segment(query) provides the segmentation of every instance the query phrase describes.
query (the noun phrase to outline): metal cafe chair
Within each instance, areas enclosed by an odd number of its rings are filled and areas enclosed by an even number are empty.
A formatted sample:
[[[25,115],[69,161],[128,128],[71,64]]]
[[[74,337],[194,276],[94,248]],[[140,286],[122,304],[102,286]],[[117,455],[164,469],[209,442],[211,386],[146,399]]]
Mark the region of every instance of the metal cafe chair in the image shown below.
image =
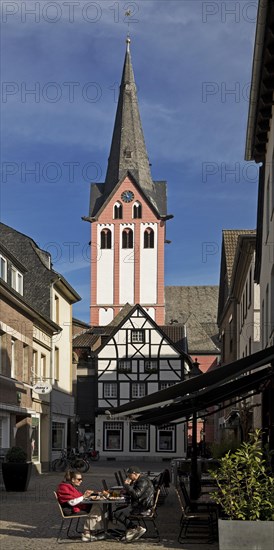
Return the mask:
[[[108,487],[107,483],[105,479],[103,479],[101,480],[102,484],[103,490],[108,491],[109,488]]]
[[[119,469],[118,474],[118,476],[120,480],[120,485],[123,486],[125,478],[123,476],[121,471]]]
[[[74,538],[70,536],[71,527],[72,527],[73,520],[77,520],[77,521],[75,529],[77,533],[81,532],[78,530],[80,519],[84,517],[88,517],[88,514],[83,512],[78,514],[65,515],[63,510],[58,500],[57,494],[54,490],[54,495],[56,499],[57,503],[61,516],[61,525],[56,539],[58,543],[62,543],[61,534],[64,525],[66,521],[69,522],[68,526],[66,529],[66,537],[69,539]]]
[[[184,543],[188,537],[193,540],[197,540],[201,543],[208,543],[214,540],[216,520],[210,510],[206,509],[201,511],[194,511],[190,510],[184,498],[184,494],[176,489],[182,513],[180,521],[180,529],[178,537],[178,543]]]
[[[190,499],[186,486],[183,480],[180,480],[179,485],[181,491],[187,508],[187,510],[194,511],[203,511],[208,510],[214,517],[217,523],[218,513],[218,509],[217,505],[213,501],[208,498],[204,498],[204,496],[201,500],[200,498],[196,499],[197,500]]]
[[[153,480],[153,486],[154,484],[155,492],[159,487],[160,491],[159,500],[159,504],[162,504],[165,500],[166,496],[167,498],[168,491],[167,487],[165,485],[165,471],[162,471],[158,477]]]
[[[118,472],[114,472],[115,477],[117,485],[117,486],[121,486],[121,482],[119,477]]]
[[[137,520],[139,525],[143,525],[147,530],[146,536],[143,538],[150,538],[154,540],[160,541],[160,534],[156,522],[158,501],[160,493],[160,486],[156,491],[154,502],[153,506],[149,515],[139,514],[130,514],[127,519],[133,520]],[[151,528],[149,531],[149,524],[151,524],[153,529],[153,534]]]

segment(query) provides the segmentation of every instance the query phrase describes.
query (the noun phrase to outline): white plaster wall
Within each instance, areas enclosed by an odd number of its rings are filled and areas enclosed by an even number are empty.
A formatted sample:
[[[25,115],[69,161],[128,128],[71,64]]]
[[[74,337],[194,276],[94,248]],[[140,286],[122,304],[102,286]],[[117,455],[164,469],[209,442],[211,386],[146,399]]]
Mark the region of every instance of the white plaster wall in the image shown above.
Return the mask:
[[[99,311],[99,325],[104,325],[102,326],[109,324],[113,319],[114,313],[112,308],[100,308]]]
[[[260,308],[260,285],[259,285],[255,283],[254,286],[254,308],[255,310],[259,310]]]
[[[114,286],[114,224],[98,224],[97,229],[97,239],[98,247],[100,247],[100,234],[103,229],[106,228],[110,230],[112,234],[112,249],[100,249],[100,256],[97,263],[97,304],[113,304],[114,296],[113,298]]]
[[[45,378],[50,378],[44,381],[52,383],[52,376],[51,353],[51,348],[49,349],[51,342],[50,337],[39,328],[34,325],[33,328],[33,348],[37,353],[37,364],[38,368],[37,373],[38,379],[42,378],[42,363],[41,359],[42,355],[45,356],[46,368]],[[36,392],[32,392],[35,399],[41,399],[41,394],[37,394]],[[34,377],[28,382],[34,385],[38,381]],[[43,395],[43,401],[49,401],[49,394]],[[31,373],[34,375],[34,372]]]
[[[120,251],[119,274],[120,277],[119,282],[119,287],[120,303],[123,304],[127,303],[134,304],[134,249],[122,249],[122,233],[124,229],[128,228],[132,229],[133,233],[133,246],[135,246],[134,241],[135,237],[134,230],[134,224],[120,224]]]
[[[260,283],[261,297],[261,304],[266,302],[266,290],[268,284],[269,286],[269,314],[270,312],[271,280],[271,272],[274,262],[274,213],[273,209],[274,201],[274,171],[273,162],[274,140],[274,105],[272,108],[272,117],[270,121],[270,130],[268,136],[268,141],[266,158],[265,181],[263,227],[262,250]],[[267,235],[267,193],[266,193],[268,177],[270,181],[269,212],[269,231]],[[268,342],[264,342],[264,348],[268,344],[272,345],[273,337],[270,333],[270,330],[268,330],[269,335]],[[265,320],[261,319],[261,324],[265,322]],[[267,322],[271,322],[269,318]]]
[[[186,453],[184,442],[185,442],[185,424],[177,425],[175,431],[176,452],[156,452],[156,445],[157,431],[155,427],[151,425],[149,431],[149,451],[138,453],[130,451],[130,421],[124,419],[124,417],[118,418],[112,421],[123,424],[123,451],[103,451],[103,439],[104,435],[103,428],[104,422],[108,422],[111,420],[106,416],[101,415],[96,418],[95,431],[96,434],[95,439],[96,449],[100,450],[100,455],[102,459],[113,458],[120,459],[129,462],[134,460],[142,461],[142,465],[146,461],[159,461],[161,465],[159,468],[161,469],[164,467],[161,459],[165,458],[184,457]]]
[[[243,296],[246,286],[246,282],[249,286],[249,275],[250,267],[252,270],[252,278],[251,301],[247,308],[247,313],[243,325],[239,330],[238,341],[238,359],[249,354],[249,339],[251,339],[251,353],[254,353],[254,343],[258,341],[258,336],[260,339],[260,332],[258,315],[259,311],[255,309],[260,307],[259,300],[260,290],[259,285],[253,283],[253,278],[255,263],[255,251],[252,256],[249,268],[245,279],[242,286],[243,288],[239,301],[243,303]],[[238,318],[240,324],[241,322],[241,309],[239,303],[238,308]]]
[[[260,324],[261,320],[260,319],[260,312],[259,310],[254,312],[254,332],[253,336],[254,342],[260,342],[260,334],[261,336]]]
[[[155,320],[155,309],[151,307],[149,308],[144,308],[153,320]]]
[[[53,336],[52,339],[52,350],[55,346],[59,348],[59,376],[58,389],[66,391],[70,393],[72,390],[72,321],[72,307],[70,304],[57,290],[53,289],[53,304],[54,302],[54,294],[59,298],[59,325],[62,329],[61,333]],[[52,373],[54,379],[54,351],[52,357]]]
[[[157,304],[157,267],[158,245],[158,227],[157,223],[144,223],[140,225],[140,303]],[[152,228],[154,232],[154,249],[144,249],[144,232],[148,227]]]

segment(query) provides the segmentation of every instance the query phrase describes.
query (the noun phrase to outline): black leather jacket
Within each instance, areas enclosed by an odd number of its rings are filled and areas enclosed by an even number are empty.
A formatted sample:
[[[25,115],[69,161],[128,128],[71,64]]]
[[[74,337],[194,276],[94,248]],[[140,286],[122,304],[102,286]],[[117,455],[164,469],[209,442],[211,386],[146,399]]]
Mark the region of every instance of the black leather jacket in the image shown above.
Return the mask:
[[[134,483],[130,485],[126,484],[124,486],[127,493],[131,499],[131,505],[134,512],[141,512],[152,508],[154,501],[154,487],[152,483],[149,478],[144,475],[140,474],[138,478]]]

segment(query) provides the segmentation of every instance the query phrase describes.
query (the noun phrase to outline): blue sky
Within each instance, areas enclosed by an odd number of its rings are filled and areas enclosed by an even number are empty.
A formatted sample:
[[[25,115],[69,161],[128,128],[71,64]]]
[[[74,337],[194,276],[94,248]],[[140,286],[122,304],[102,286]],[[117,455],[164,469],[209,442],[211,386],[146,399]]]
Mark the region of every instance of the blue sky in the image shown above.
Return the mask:
[[[74,307],[74,317],[89,321],[89,290],[90,282],[89,255],[90,225],[80,219],[88,214],[90,181],[104,181],[111,140],[125,50],[125,40],[129,25],[131,37],[131,50],[143,127],[154,179],[168,181],[168,212],[174,214],[174,219],[167,223],[167,238],[173,242],[166,246],[165,285],[218,285],[222,229],[237,228],[252,229],[256,227],[258,169],[255,164],[244,162],[245,141],[256,17],[256,1],[203,2],[199,0],[143,0],[135,2],[68,0],[29,2],[3,2],[1,16],[2,36],[1,155],[2,170],[1,187],[1,221],[30,236],[43,248],[51,252],[55,269],[63,275],[82,297],[82,301]],[[126,10],[131,10],[131,16],[125,19]]]

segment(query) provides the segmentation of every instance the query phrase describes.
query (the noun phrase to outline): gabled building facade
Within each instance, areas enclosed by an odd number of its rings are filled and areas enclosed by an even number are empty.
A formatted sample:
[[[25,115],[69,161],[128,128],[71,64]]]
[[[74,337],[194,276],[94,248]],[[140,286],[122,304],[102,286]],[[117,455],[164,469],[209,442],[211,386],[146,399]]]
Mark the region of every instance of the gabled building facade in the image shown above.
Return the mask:
[[[135,80],[132,67],[130,49],[130,39],[128,38],[124,65],[120,88],[120,91],[105,183],[91,185],[89,217],[82,218],[92,224],[91,239],[91,325],[106,325],[112,321],[126,303],[135,304],[139,302],[158,324],[163,324],[165,315],[164,304],[164,253],[166,220],[173,216],[167,216],[166,181],[153,181],[140,118]]]
[[[189,369],[187,362],[187,356],[180,346],[175,344],[163,330],[159,327],[142,307],[138,305],[132,307],[127,304],[110,325],[100,328],[101,335],[96,327],[74,338],[74,348],[80,355],[84,350],[91,355],[89,376],[92,377],[92,368],[96,369],[93,387],[97,387],[97,408],[94,419],[95,427],[95,434],[94,443],[102,458],[132,460],[137,455],[145,459],[154,459],[159,460],[176,456],[184,456],[186,452],[186,434],[184,424],[162,426],[158,428],[148,425],[137,425],[124,418],[111,420],[111,409],[133,400],[166,388],[183,380]],[[79,362],[79,369],[83,368],[83,363]],[[180,330],[180,341],[182,335]]]
[[[274,344],[274,164],[274,106],[273,102],[274,86],[273,74],[274,54],[273,40],[274,28],[274,6],[272,0],[260,0],[258,7],[257,27],[255,41],[250,100],[247,131],[245,157],[247,161],[254,161],[261,164],[259,170],[259,182],[257,216],[257,236],[255,274],[255,280],[260,286],[260,302],[261,350]],[[274,385],[272,379],[263,393],[262,400],[262,411],[265,441],[274,449]]]
[[[218,309],[218,322],[221,341],[221,364],[227,364],[252,354],[259,350],[260,312],[259,298],[260,294],[259,287],[254,281],[256,230],[223,230]],[[225,440],[240,441],[246,438],[251,428],[260,426],[259,397],[241,401],[234,399],[220,412],[216,414],[215,423],[215,433],[217,441]]]
[[[232,271],[230,295],[235,299],[237,312],[236,325],[236,331],[237,359],[251,355],[260,350],[260,287],[254,280],[256,239],[256,230],[251,233],[238,235],[238,237]],[[234,408],[232,406],[233,413],[226,416],[226,422],[225,427],[229,428],[232,419],[233,431],[239,431],[238,438],[246,440],[251,430],[262,427],[261,394],[256,394],[240,401]]]
[[[254,230],[223,230],[221,257],[220,276],[218,310],[218,323],[221,340],[221,350],[222,354],[221,359],[222,364],[234,362],[238,357],[238,325],[237,312],[238,314],[237,301],[231,288],[232,280],[232,275],[238,242],[238,238],[242,235],[254,235]],[[251,285],[248,281],[247,295],[249,296],[252,289],[253,281],[251,281]]]
[[[39,248],[31,238],[2,223],[0,223],[0,285],[1,307],[0,332],[1,354],[1,399],[0,410],[1,438],[0,447],[4,449],[16,444],[24,447],[28,455],[36,465],[38,470],[47,470],[50,462],[70,441],[71,424],[74,418],[74,399],[72,393],[72,304],[81,299],[78,295],[61,275],[55,272],[52,268],[50,255]],[[39,393],[33,389],[40,382],[49,384],[52,389],[50,393]]]

